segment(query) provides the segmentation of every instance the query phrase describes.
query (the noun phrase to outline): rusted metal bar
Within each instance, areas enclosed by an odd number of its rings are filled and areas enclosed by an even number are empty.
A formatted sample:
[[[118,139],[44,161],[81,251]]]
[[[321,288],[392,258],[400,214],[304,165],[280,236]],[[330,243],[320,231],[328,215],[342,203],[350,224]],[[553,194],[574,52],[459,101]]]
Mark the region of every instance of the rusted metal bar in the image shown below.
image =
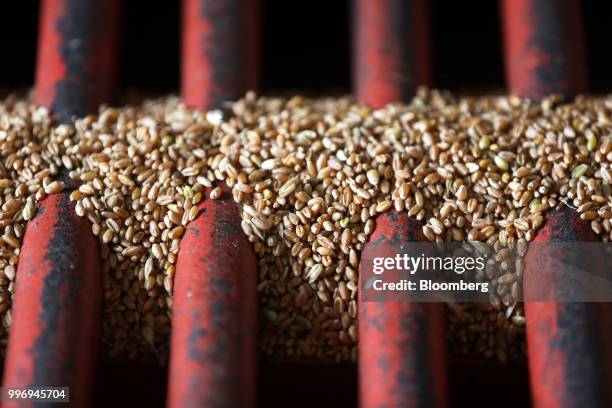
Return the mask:
[[[40,25],[35,94],[36,103],[51,108],[56,118],[63,122],[69,122],[73,117],[96,111],[99,103],[109,101],[116,84],[117,70],[117,51],[119,7],[120,0],[43,0],[41,6]]]
[[[586,68],[580,4],[580,0],[501,0],[501,8],[505,46],[506,81],[510,92],[520,96],[538,100],[549,94],[559,94],[568,98],[587,90]]]
[[[70,386],[70,402],[75,406],[88,406],[96,363],[101,305],[101,275],[98,246],[88,221],[77,216],[66,194],[56,194],[47,198],[34,219],[28,224],[20,257],[16,282],[13,316],[3,378],[3,387]],[[20,402],[18,406],[30,406]]]
[[[548,301],[526,301],[525,308],[527,327],[528,359],[533,403],[536,408],[562,407],[612,407],[611,385],[612,375],[612,319],[609,303],[556,302]],[[525,292],[529,292],[530,285],[545,285],[553,290],[553,295],[561,296],[568,288],[562,283],[567,281],[556,276],[559,272],[553,264],[581,265],[582,260],[577,258],[577,254],[571,251],[548,250],[539,245],[537,250],[528,250],[526,255]],[[554,242],[594,242],[598,240],[587,224],[579,218],[574,210],[565,208],[547,214],[545,225],[538,233],[533,243],[538,244]]]
[[[602,338],[605,326],[609,327],[609,305],[599,304],[526,301],[525,306],[530,374],[533,402],[536,407],[610,406],[609,386],[610,382],[610,355]],[[506,73],[509,91],[522,97],[528,97],[537,101],[549,94],[559,94],[567,98],[586,90],[586,70],[579,2],[574,0],[502,0],[506,61]],[[585,223],[577,217],[576,213],[567,209],[547,213],[545,227],[537,233],[534,243],[581,241],[596,241],[596,237]],[[539,247],[537,251],[529,251],[526,258],[525,291],[532,285],[547,285],[560,293],[563,289],[550,262],[571,262],[571,253],[543,253]],[[569,258],[560,261],[559,256]]]
[[[394,101],[411,99],[418,85],[428,85],[430,72],[429,65],[428,4],[426,0],[354,0],[353,20],[354,42],[354,55],[353,78],[355,93],[358,100],[377,108]]]
[[[259,0],[183,0],[183,14],[181,91],[185,104],[203,110],[222,107],[223,102],[236,100],[249,90],[259,90]]]
[[[240,225],[241,218],[229,192],[225,192],[220,200],[206,200],[200,205],[201,215],[189,225],[182,241],[177,261],[174,288],[173,315],[168,393],[168,407],[196,406],[233,407],[253,406],[255,402],[257,299],[257,280],[255,255],[249,242]]]
[[[188,228],[182,240],[177,262],[174,289],[173,315],[168,392],[168,405],[172,407],[193,406],[251,406],[255,404],[257,302],[256,297],[256,261],[251,245],[241,229],[238,210],[226,188],[221,200],[205,200],[201,207],[201,214]],[[245,92],[258,87],[258,0],[183,0],[182,98],[188,106],[201,109],[221,108],[225,101],[237,99]]]
[[[359,394],[361,407],[446,406],[446,369],[442,305],[394,301],[374,302],[365,301],[362,296],[359,300]],[[429,84],[429,65],[427,23],[427,2],[420,0],[384,0],[378,1],[354,0],[354,51],[355,55],[353,71],[355,93],[358,100],[377,108],[394,101],[407,100],[414,94],[417,86]],[[375,231],[362,253],[362,260],[383,256],[394,256],[411,241],[426,241],[418,224],[404,213],[391,212],[377,216]]]
[[[70,386],[70,402],[75,406],[89,406],[97,357],[102,291],[99,248],[88,221],[78,217],[68,197],[68,192],[51,195],[42,201],[36,217],[28,224],[18,266],[12,322],[4,372],[3,385],[7,387]],[[41,5],[39,46],[35,90],[36,102],[49,108],[60,121],[66,122],[91,111],[109,96],[114,84],[116,64],[116,48],[118,0],[44,0]],[[20,402],[19,406],[29,405]]]
[[[360,406],[365,408],[376,407],[442,407],[447,405],[447,369],[443,313],[443,305],[435,303],[414,303],[406,301],[389,300],[378,302],[363,301],[360,297],[359,308],[359,374]],[[426,241],[418,222],[408,217],[407,213],[390,212],[378,216],[375,230],[362,253],[362,260],[378,257],[394,257],[406,249],[410,242]],[[365,275],[360,270],[360,279]]]

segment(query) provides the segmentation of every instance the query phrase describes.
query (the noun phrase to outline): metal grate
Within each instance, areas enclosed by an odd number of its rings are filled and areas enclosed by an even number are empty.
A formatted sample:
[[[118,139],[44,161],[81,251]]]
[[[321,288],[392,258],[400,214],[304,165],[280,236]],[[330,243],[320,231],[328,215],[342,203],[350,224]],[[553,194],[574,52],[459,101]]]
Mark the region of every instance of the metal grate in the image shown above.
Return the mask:
[[[192,223],[182,242],[176,271],[167,405],[172,407],[195,406],[246,406],[254,404],[257,380],[255,255],[241,231],[238,212],[231,200],[204,201],[205,214]],[[102,291],[98,245],[87,222],[77,216],[65,193],[49,197],[41,204],[42,214],[29,224],[24,240],[15,295],[14,312],[3,379],[5,386],[70,385],[73,405],[88,406],[93,388]],[[441,304],[360,303],[359,404],[364,407],[399,406],[444,406],[449,403],[442,308]],[[52,109],[59,119],[67,122],[107,100],[116,85],[119,36],[114,22],[123,4],[118,0],[42,0],[35,89],[36,102]],[[527,303],[526,310],[532,400],[535,406],[612,406],[608,392],[612,353],[586,340],[599,338],[604,323],[601,307],[589,304]],[[258,0],[183,0],[181,95],[189,106],[202,109],[218,107],[221,101],[235,99],[259,85]],[[537,99],[551,92],[569,97],[586,90],[586,68],[578,0],[501,0],[508,92]],[[353,0],[354,92],[357,98],[376,107],[411,96],[419,84],[431,84],[430,42],[427,27],[429,3],[425,0]],[[420,228],[404,214],[390,213],[378,217],[376,230],[364,253],[375,254],[395,237],[420,236]],[[560,211],[547,215],[547,225],[538,233],[537,240],[596,240],[592,233],[572,213]]]

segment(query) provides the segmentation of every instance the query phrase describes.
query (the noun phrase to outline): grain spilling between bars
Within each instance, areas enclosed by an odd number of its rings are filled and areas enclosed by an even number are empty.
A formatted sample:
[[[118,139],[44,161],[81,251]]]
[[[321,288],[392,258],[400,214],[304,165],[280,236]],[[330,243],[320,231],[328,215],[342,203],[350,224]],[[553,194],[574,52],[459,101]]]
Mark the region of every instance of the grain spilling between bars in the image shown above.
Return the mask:
[[[543,223],[545,211],[563,205],[575,208],[604,242],[612,239],[612,98],[579,97],[567,105],[552,96],[537,105],[515,97],[455,97],[447,93],[422,89],[410,104],[393,104],[375,111],[348,98],[257,98],[250,93],[232,105],[230,113],[191,111],[171,96],[121,108],[101,108],[98,114],[79,119],[71,126],[54,124],[45,110],[32,107],[27,100],[9,96],[0,107],[2,238],[0,242],[0,310],[4,329],[9,327],[12,290],[25,222],[33,218],[40,199],[76,184],[70,195],[78,215],[90,220],[93,233],[100,239],[104,276],[103,345],[107,355],[137,358],[153,354],[162,362],[167,358],[175,262],[186,226],[198,216],[198,203],[220,197],[226,184],[241,212],[243,229],[257,254],[262,352],[277,358],[308,358],[343,361],[356,359],[358,323],[357,308],[359,254],[376,225],[376,215],[390,210],[404,211],[423,223],[423,233],[431,242],[469,241],[477,251],[494,247],[481,278],[491,281],[494,289],[487,304],[448,304],[448,340],[454,353],[509,360],[523,356],[525,319],[520,297],[526,247]],[[66,183],[58,176],[63,168],[76,183]]]

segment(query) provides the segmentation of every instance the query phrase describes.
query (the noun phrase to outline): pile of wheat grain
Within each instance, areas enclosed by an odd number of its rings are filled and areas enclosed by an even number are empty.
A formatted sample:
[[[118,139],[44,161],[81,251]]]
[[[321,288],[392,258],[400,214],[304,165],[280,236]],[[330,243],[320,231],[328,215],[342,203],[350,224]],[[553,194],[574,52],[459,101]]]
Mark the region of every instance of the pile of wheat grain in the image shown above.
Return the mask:
[[[103,342],[109,354],[133,357],[153,351],[163,361],[167,355],[175,264],[185,226],[199,215],[197,207],[202,200],[219,198],[223,182],[229,186],[242,214],[242,225],[258,257],[261,342],[264,353],[277,357],[302,357],[342,361],[355,359],[358,339],[357,276],[360,252],[375,227],[376,214],[392,210],[403,211],[423,222],[423,234],[433,241],[484,241],[497,249],[482,274],[495,285],[488,304],[449,304],[448,312],[450,346],[456,353],[508,359],[522,356],[524,318],[520,297],[525,247],[542,224],[546,211],[563,204],[574,207],[604,241],[611,239],[612,128],[612,99],[583,97],[562,105],[552,97],[537,105],[512,97],[457,98],[437,91],[421,90],[409,105],[395,104],[373,111],[348,99],[257,98],[252,94],[233,104],[231,113],[192,111],[173,98],[152,99],[137,106],[101,109],[99,114],[77,120],[74,126],[53,125],[44,110],[31,107],[25,102],[5,101],[0,110],[2,217],[5,229],[0,250],[3,273],[0,277],[0,296],[5,328],[10,322],[10,301],[23,228],[44,195],[63,189],[57,175],[63,166],[81,186],[70,194],[79,215],[88,218],[101,243],[104,278]]]

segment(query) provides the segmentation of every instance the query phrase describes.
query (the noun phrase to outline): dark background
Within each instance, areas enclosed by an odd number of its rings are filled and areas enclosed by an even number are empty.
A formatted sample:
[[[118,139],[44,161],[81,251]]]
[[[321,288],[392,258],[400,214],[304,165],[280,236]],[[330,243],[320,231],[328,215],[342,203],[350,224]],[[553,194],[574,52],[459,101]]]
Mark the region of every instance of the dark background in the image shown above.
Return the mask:
[[[263,0],[263,91],[269,93],[297,90],[310,93],[350,93],[350,0],[311,0],[305,1]],[[437,87],[460,91],[501,90],[504,86],[502,48],[497,0],[481,0],[468,2],[433,0],[431,21],[433,68],[433,84]],[[127,0],[123,23],[121,83],[123,89],[134,89],[158,92],[179,92],[180,29],[180,1],[163,1]],[[33,85],[37,37],[38,1],[4,1],[0,29],[2,56],[0,67],[0,88]],[[609,17],[612,13],[612,1],[583,1],[589,73],[591,92],[602,93],[612,91],[612,55],[609,40]]]

